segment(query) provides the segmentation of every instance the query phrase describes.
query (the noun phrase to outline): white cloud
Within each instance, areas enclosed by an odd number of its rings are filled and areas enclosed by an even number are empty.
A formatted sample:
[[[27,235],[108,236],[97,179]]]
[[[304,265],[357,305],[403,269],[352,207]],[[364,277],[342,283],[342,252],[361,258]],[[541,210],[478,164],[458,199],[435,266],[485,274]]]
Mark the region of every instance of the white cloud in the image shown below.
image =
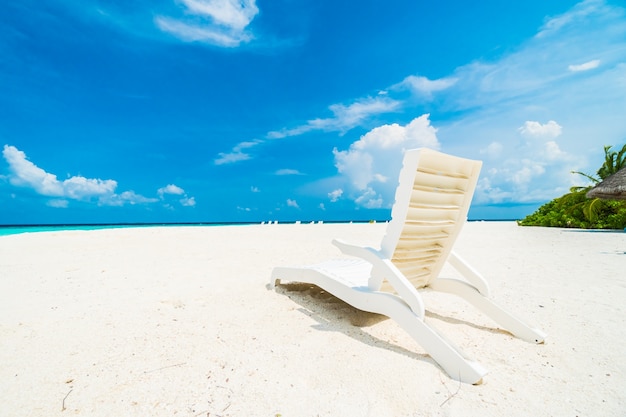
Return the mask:
[[[192,42],[196,41],[218,45],[224,47],[237,47],[242,43],[250,41],[251,36],[244,33],[239,33],[231,34],[217,30],[182,22],[177,20],[165,17],[156,17],[155,22],[161,30],[168,32],[185,41]]]
[[[485,154],[491,158],[495,158],[499,157],[502,153],[503,149],[503,145],[500,143],[495,141],[491,143],[485,148],[480,150],[480,154]]]
[[[167,186],[157,189],[157,193],[162,199],[165,193],[166,194],[180,195],[184,194],[184,190],[181,188],[173,184],[168,184]]]
[[[534,121],[526,121],[523,126],[518,129],[521,134],[526,137],[535,138],[556,138],[562,134],[562,127],[555,121],[552,120],[544,124]]]
[[[573,72],[578,72],[585,71],[597,68],[600,64],[600,60],[595,60],[589,61],[582,64],[576,65],[570,65],[569,64],[568,69]]]
[[[217,158],[214,161],[215,165],[220,165],[233,163],[247,160],[251,159],[251,155],[241,152],[231,152],[229,153],[219,153]]]
[[[501,152],[499,157],[485,161],[481,176],[474,200],[476,204],[496,204],[513,201],[519,203],[541,201],[546,201],[566,192],[569,188],[569,172],[577,166],[578,160],[570,154],[562,150],[557,142],[548,137],[555,133],[548,134],[540,129],[535,137],[539,140],[532,140],[506,153]]]
[[[27,159],[26,154],[13,146],[5,145],[3,149],[3,156],[8,163],[11,173],[9,182],[14,185],[31,188],[39,194],[50,197],[63,197],[80,200],[87,200],[93,197],[103,196],[112,194],[117,186],[117,182],[113,180],[89,179],[79,176],[75,176],[63,181],[58,180],[56,175],[48,173]]]
[[[252,141],[248,141],[242,142],[233,147],[232,151],[228,153],[219,153],[217,158],[213,161],[215,165],[220,165],[233,163],[247,160],[251,159],[251,155],[243,151],[249,149],[258,145],[263,142],[259,140],[254,140]]]
[[[403,88],[407,88],[415,94],[430,98],[433,92],[441,91],[447,89],[455,84],[459,80],[456,78],[444,78],[436,80],[431,80],[425,77],[421,76],[410,75],[403,80],[397,87]]]
[[[292,169],[280,169],[275,172],[275,175],[281,176],[296,175],[305,175],[300,172],[300,171]]]
[[[475,203],[481,204],[482,203],[493,203],[497,204],[510,199],[513,195],[513,193],[509,191],[503,191],[500,187],[494,186],[492,184],[491,178],[483,176],[479,180],[476,189],[475,195],[473,201]]]
[[[558,144],[554,141],[547,141],[544,146],[545,146],[545,155],[548,160],[559,160],[564,158],[567,159],[567,154],[561,150]]]
[[[112,180],[89,179],[81,176],[75,176],[63,181],[64,195],[70,198],[80,200],[78,199],[88,198],[92,196],[105,195],[112,194],[117,186],[117,182]]]
[[[66,208],[70,205],[68,200],[60,199],[53,199],[46,202],[46,205],[50,207],[59,208]]]
[[[119,194],[113,193],[100,196],[97,201],[98,205],[107,206],[114,206],[121,207],[127,204],[133,205],[140,204],[152,204],[160,200],[156,198],[151,198],[145,197],[132,191],[125,191]]]
[[[270,139],[278,139],[293,136],[301,135],[308,132],[317,130],[345,132],[363,123],[370,117],[379,114],[393,112],[399,108],[400,102],[382,95],[375,98],[368,97],[364,99],[360,99],[347,106],[342,104],[333,104],[329,108],[335,117],[321,119],[321,118],[310,120],[305,124],[295,128],[269,132],[267,136]]]
[[[299,208],[298,203],[295,201],[297,200],[287,199],[287,206],[295,208]]]
[[[181,0],[190,12],[199,15],[209,17],[217,24],[237,30],[242,30],[246,28],[258,13],[259,9],[256,5],[256,0]]]
[[[180,200],[181,205],[187,207],[194,207],[196,204],[195,197],[185,197]]]
[[[357,205],[359,205],[369,209],[377,209],[383,207],[383,198],[379,195],[377,193],[373,188],[367,187],[362,193],[361,195],[357,197],[355,201]]]
[[[253,39],[253,35],[246,29],[259,12],[255,0],[179,0],[185,8],[184,16],[180,18],[175,18],[168,16],[157,16],[154,21],[158,28],[175,36],[184,41],[206,43],[224,47],[236,47]]]
[[[10,183],[14,185],[30,187],[42,195],[63,197],[64,193],[62,185],[55,175],[49,174],[26,159],[26,155],[13,146],[5,145],[3,149],[3,156],[8,163],[9,167],[13,174],[9,179]]]
[[[337,189],[333,191],[329,193],[328,194],[328,198],[329,196],[331,202],[336,202],[343,194],[343,190],[341,189]]]
[[[119,205],[123,205],[124,203],[128,203],[132,205],[139,204],[154,203],[158,201],[158,199],[154,198],[145,197],[132,191],[123,191],[119,196],[113,195],[110,201],[114,201],[118,200],[122,203]],[[100,200],[105,204],[110,200],[107,198]]]
[[[511,180],[515,185],[524,187],[528,185],[532,179],[537,177],[541,175],[545,172],[545,168],[541,164],[534,161],[526,160],[522,160],[522,167],[513,173]]]
[[[391,205],[404,150],[420,147],[440,148],[436,133],[436,129],[430,125],[429,115],[425,114],[413,120],[403,127],[397,124],[385,125],[375,128],[350,145],[349,150],[341,151],[334,149],[335,165],[341,175],[345,177],[356,193],[355,201],[362,206],[371,208]]]
[[[605,3],[603,0],[583,0],[566,13],[548,19],[536,36],[538,38],[549,36],[562,31],[575,24],[586,20],[591,15],[602,11],[604,7]]]
[[[10,174],[8,178],[10,183],[15,186],[30,188],[40,195],[54,198],[45,203],[51,207],[66,208],[69,204],[68,200],[89,201],[95,201],[98,205],[117,206],[155,203],[160,199],[146,197],[131,191],[126,191],[116,194],[117,182],[113,180],[92,179],[79,176],[74,176],[62,181],[58,180],[57,176],[47,172],[27,159],[26,154],[13,146],[5,145],[3,149],[3,156],[9,166]],[[171,184],[158,190],[158,194],[162,199],[164,194],[181,194],[185,192],[179,187]],[[188,205],[196,204],[192,198],[184,202]]]
[[[376,98],[370,98],[359,100],[348,106],[337,104],[330,106],[330,110],[334,113],[335,117],[331,119],[321,119],[320,122],[324,125],[329,125],[325,129],[339,130],[343,131],[357,126],[370,116],[394,111],[398,108],[399,102],[390,99],[384,96],[380,96]]]
[[[272,131],[266,134],[266,139],[279,139],[301,135],[313,131],[338,131],[343,133],[365,122],[371,117],[383,113],[388,113],[396,110],[400,107],[400,102],[381,95],[381,96],[374,98],[369,97],[364,99],[360,99],[349,105],[338,104],[334,104],[329,107],[334,116],[330,118],[310,120],[303,125],[289,129],[286,128],[279,131]],[[244,150],[265,142],[262,140],[256,139],[252,141],[242,142],[234,147],[231,152],[225,153],[219,153],[217,158],[213,161],[217,165],[221,165],[248,160],[253,157]]]
[[[259,188],[255,186],[251,186],[250,188],[251,192],[255,193],[259,193],[260,191],[260,189]]]
[[[195,197],[188,197],[184,190],[180,187],[174,184],[169,184],[166,186],[158,189],[157,192],[161,200],[164,200],[166,195],[169,195],[184,196],[178,200],[180,204],[185,207],[192,207],[196,205]],[[170,206],[167,203],[166,206]]]

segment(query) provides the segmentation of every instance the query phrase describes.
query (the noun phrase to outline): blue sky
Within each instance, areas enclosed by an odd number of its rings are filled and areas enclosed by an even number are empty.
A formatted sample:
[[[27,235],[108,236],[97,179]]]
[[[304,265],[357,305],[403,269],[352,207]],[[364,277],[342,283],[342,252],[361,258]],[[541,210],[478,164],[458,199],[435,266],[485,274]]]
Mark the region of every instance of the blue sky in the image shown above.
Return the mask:
[[[469,218],[518,219],[585,180],[571,170],[594,173],[603,161],[603,145],[621,146],[626,140],[626,12],[623,2],[606,0],[505,2],[493,0],[485,2],[397,0],[375,1],[277,0],[3,0],[0,11],[0,224],[138,222],[230,222],[388,219],[403,149],[425,146],[485,162]]]

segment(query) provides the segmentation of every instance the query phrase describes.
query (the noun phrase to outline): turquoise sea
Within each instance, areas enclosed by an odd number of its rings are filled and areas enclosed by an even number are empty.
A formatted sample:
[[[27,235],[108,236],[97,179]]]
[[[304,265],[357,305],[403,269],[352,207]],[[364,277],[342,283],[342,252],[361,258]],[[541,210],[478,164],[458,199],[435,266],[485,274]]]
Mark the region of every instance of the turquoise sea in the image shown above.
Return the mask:
[[[224,224],[210,223],[191,223],[177,224],[167,223],[165,224],[114,224],[92,225],[21,225],[17,226],[13,225],[0,225],[0,236],[10,235],[24,233],[52,232],[57,231],[90,230],[94,230],[118,228],[156,227],[193,226],[213,226],[222,225]]]
[[[128,225],[123,226],[121,225],[53,225],[44,225],[42,226],[39,225],[35,226],[0,226],[0,236],[10,235],[24,233],[48,232],[74,230],[94,230],[110,228],[137,227]]]
[[[24,233],[30,233],[79,230],[95,230],[117,228],[172,227],[198,226],[209,227],[230,225],[231,226],[255,224],[261,224],[257,222],[252,223],[248,222],[216,223],[204,222],[206,223],[142,223],[120,224],[103,224],[81,225],[0,225],[0,236],[10,235]],[[331,221],[327,223],[344,223],[342,222]]]

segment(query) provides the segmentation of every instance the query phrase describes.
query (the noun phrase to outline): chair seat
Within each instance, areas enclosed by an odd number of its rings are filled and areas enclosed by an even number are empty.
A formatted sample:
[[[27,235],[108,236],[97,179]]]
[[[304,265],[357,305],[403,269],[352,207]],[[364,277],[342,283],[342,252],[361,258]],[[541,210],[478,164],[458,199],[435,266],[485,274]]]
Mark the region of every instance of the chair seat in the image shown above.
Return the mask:
[[[372,266],[370,263],[360,259],[333,259],[308,267],[309,268],[331,277],[338,282],[353,289],[368,289],[368,281]]]

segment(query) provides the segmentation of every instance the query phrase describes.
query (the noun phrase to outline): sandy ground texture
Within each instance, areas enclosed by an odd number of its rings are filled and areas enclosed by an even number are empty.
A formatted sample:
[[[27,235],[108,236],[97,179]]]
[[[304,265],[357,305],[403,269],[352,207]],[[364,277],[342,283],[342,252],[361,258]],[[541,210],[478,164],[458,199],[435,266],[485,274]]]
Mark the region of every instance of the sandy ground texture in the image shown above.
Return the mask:
[[[421,347],[388,318],[358,311],[321,290],[305,285],[291,285],[273,290],[267,289],[272,266],[306,264],[341,256],[329,241],[336,236],[358,244],[379,245],[385,224],[323,224],[148,228],[35,233],[0,237],[0,416],[8,416],[434,416],[625,416],[626,408],[626,233],[518,227],[512,222],[480,222],[466,224],[455,249],[489,279],[495,300],[550,334],[545,345],[535,345],[514,338],[470,306],[451,296],[424,292],[429,322],[490,371],[482,385],[461,384],[449,378]],[[457,272],[447,267],[442,275],[454,276]]]

